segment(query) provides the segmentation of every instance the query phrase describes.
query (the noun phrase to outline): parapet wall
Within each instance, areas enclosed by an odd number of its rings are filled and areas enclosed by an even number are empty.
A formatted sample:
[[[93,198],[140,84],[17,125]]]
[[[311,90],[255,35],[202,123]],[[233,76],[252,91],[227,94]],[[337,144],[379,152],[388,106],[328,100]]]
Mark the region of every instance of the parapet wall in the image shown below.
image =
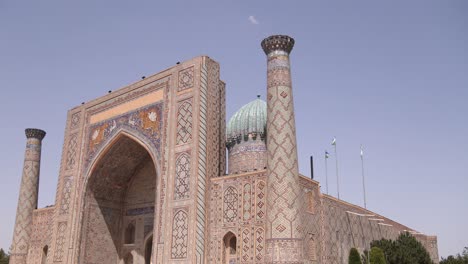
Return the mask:
[[[334,263],[338,264],[347,262],[349,252],[352,247],[357,248],[361,253],[364,249],[368,249],[370,244],[374,240],[379,240],[383,238],[395,240],[402,232],[408,232],[413,235],[423,244],[430,254],[433,261],[438,264],[437,242],[437,238],[433,236],[428,236],[420,233],[406,226],[373,212],[328,195],[319,193],[319,183],[308,178],[302,177],[301,184],[304,188],[306,205],[305,216],[306,221],[305,225],[306,255],[311,263],[319,263],[318,260],[321,259],[323,263]]]

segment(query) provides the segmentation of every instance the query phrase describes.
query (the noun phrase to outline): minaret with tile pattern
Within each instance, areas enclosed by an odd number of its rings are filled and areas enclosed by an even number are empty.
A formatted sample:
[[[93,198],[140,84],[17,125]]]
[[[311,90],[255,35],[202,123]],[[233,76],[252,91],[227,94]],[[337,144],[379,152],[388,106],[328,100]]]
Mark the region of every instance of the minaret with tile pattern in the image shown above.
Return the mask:
[[[27,128],[25,131],[27,139],[22,177],[18,202],[15,225],[11,249],[10,264],[25,264],[28,252],[31,233],[33,211],[37,209],[38,199],[38,193],[40,168],[41,148],[42,140],[46,134],[44,130]]]
[[[263,40],[261,45],[267,57],[267,150],[268,154],[267,161],[267,175],[268,179],[267,206],[266,241],[266,263],[303,263],[303,236],[301,230],[302,226],[300,193],[295,122],[289,55],[294,45],[294,39],[288,36],[280,35],[274,35]]]

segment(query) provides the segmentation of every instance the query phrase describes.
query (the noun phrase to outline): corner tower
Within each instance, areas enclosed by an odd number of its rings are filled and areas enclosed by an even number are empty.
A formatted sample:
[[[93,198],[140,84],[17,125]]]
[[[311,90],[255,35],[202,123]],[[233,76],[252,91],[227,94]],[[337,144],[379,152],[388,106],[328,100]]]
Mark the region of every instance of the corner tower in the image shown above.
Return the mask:
[[[32,231],[32,224],[33,210],[37,209],[40,167],[41,149],[42,139],[47,135],[45,131],[38,129],[26,129],[25,132],[27,139],[22,177],[18,202],[15,224],[11,253],[10,264],[25,264],[28,252],[30,239]]]
[[[297,153],[295,119],[293,101],[289,55],[294,45],[294,39],[288,36],[280,35],[274,35],[263,40],[261,45],[267,57],[267,150],[268,154],[267,161],[267,182],[268,186],[267,199],[266,246],[266,263],[303,263],[303,243],[299,178]]]

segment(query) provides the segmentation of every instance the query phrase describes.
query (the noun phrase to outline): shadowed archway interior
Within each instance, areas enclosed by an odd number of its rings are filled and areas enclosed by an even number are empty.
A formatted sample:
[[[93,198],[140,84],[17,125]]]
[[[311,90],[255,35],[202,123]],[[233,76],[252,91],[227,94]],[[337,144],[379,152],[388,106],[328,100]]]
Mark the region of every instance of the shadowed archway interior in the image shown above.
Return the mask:
[[[153,231],[154,214],[156,191],[156,174],[155,165],[150,155],[144,147],[129,137],[123,135],[114,141],[107,151],[99,159],[90,176],[86,189],[83,236],[82,257],[85,263],[101,263],[105,264],[126,263],[144,263],[146,255],[151,253],[146,253],[146,247],[144,239],[146,235]],[[132,256],[132,261],[127,257]]]
[[[223,263],[228,264],[235,264],[237,260],[237,239],[235,235],[231,232],[228,232],[224,237],[223,239],[224,245]]]

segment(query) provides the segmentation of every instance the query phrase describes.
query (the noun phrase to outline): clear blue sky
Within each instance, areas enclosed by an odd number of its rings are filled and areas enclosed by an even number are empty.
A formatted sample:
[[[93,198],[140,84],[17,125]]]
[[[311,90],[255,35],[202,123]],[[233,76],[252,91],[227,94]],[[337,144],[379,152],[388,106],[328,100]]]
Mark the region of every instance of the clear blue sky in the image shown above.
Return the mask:
[[[309,154],[316,157],[316,179],[324,183],[324,149],[332,150],[330,143],[333,136],[337,136],[342,199],[362,206],[362,196],[359,145],[365,145],[368,208],[427,234],[436,234],[439,239],[439,253],[443,256],[460,252],[468,242],[468,1],[372,1],[104,1],[18,1],[0,0],[0,78],[1,100],[0,170],[1,180],[0,205],[0,248],[8,248],[11,242],[25,145],[24,127],[36,127],[48,131],[43,146],[39,203],[40,207],[54,203],[67,109],[138,80],[142,76],[151,74],[198,55],[208,55],[221,63],[221,78],[227,82],[227,110],[229,118],[238,108],[266,91],[266,60],[259,43],[270,34],[288,34],[297,40],[291,55],[301,173],[309,175]],[[333,155],[329,167],[331,195],[337,195]]]

